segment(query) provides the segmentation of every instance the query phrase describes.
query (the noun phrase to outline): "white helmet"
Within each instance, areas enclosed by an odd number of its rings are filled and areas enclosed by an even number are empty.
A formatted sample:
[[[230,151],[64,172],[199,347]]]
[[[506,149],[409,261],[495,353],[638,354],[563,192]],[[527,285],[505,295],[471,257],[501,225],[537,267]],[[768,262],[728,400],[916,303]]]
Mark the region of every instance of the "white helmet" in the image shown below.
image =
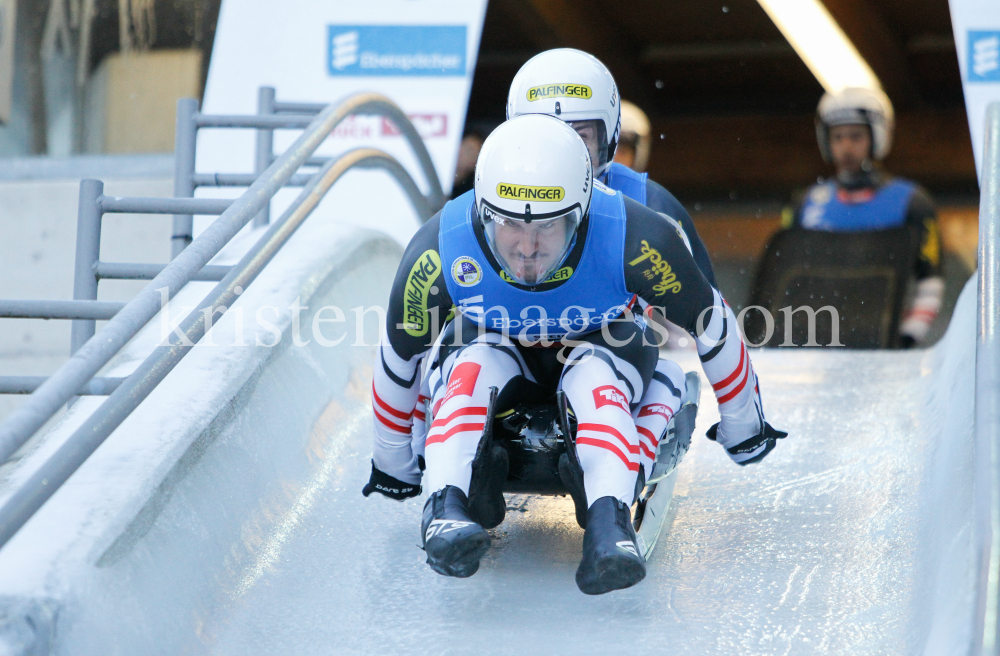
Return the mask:
[[[528,115],[509,120],[496,128],[484,142],[477,161],[475,177],[475,203],[487,241],[496,259],[513,280],[523,284],[541,283],[558,270],[573,246],[578,228],[589,209],[593,184],[589,151],[577,133],[565,123],[545,115]]]
[[[891,148],[894,126],[894,113],[892,105],[885,93],[880,90],[865,88],[846,88],[836,93],[825,93],[817,108],[816,129],[819,148],[825,161],[830,162],[829,132],[831,127],[840,125],[861,124],[869,126],[872,139],[872,159],[877,160],[885,159]]]
[[[650,134],[650,123],[647,116],[639,107],[628,101],[621,100],[621,141],[633,140],[635,153],[632,168],[638,172],[644,171],[647,164],[651,145]]]
[[[594,121],[598,132],[598,144],[607,146],[598,150],[598,161],[593,162],[595,175],[601,176],[613,160],[618,141],[620,125],[620,105],[617,87],[609,70],[598,60],[590,54],[572,48],[562,48],[547,51],[536,55],[523,65],[514,78],[509,91],[506,113],[508,119],[527,114],[549,114],[567,122]]]

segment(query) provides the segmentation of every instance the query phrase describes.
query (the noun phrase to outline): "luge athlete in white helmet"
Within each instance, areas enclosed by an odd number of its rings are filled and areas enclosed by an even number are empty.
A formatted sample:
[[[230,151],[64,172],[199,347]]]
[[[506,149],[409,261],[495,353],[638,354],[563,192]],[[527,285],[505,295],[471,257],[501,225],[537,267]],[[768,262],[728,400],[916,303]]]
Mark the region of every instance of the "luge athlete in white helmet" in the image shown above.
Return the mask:
[[[717,286],[709,255],[695,228],[690,216],[681,203],[665,188],[648,178],[648,174],[636,172],[613,160],[620,136],[621,120],[621,101],[614,78],[604,64],[588,53],[570,48],[559,48],[540,53],[524,64],[515,76],[509,91],[506,111],[508,119],[527,114],[548,114],[571,124],[587,145],[594,165],[595,177],[609,187],[668,217],[680,226],[689,242],[693,256],[702,272],[713,286]]]
[[[680,405],[685,376],[677,364],[658,360],[656,329],[644,320],[649,308],[695,335],[703,367],[718,399],[721,421],[708,432],[739,465],[761,461],[785,435],[765,423],[758,382],[732,312],[701,272],[677,230],[651,210],[594,180],[588,149],[570,126],[542,114],[507,120],[486,139],[476,165],[475,189],[450,202],[418,231],[406,249],[392,289],[373,382],[374,438],[371,480],[363,491],[401,500],[429,490],[420,527],[428,564],[441,574],[463,578],[474,574],[491,541],[485,530],[502,522],[506,505],[501,491],[509,464],[503,448],[476,479],[472,465],[495,417],[523,402],[547,403],[562,389],[576,422],[574,462],[560,462],[560,477],[576,503],[578,521],[585,526],[583,556],[575,577],[580,590],[591,595],[632,586],[645,576],[645,564],[632,527],[630,509],[645,473],[640,454],[655,449],[672,414]],[[643,415],[640,403],[654,390],[660,403]],[[437,337],[437,327],[450,311],[456,312]],[[422,367],[428,396],[421,399]],[[428,427],[425,433],[414,430],[414,421]]]
[[[817,140],[824,159],[835,167],[836,177],[812,186],[794,211],[786,209],[783,226],[841,232],[854,232],[887,229],[909,224],[919,230],[921,246],[915,269],[916,294],[900,324],[900,342],[905,347],[922,344],[939,311],[945,286],[941,273],[940,233],[934,205],[928,193],[915,182],[885,174],[877,165],[890,151],[894,129],[894,115],[891,103],[882,91],[862,88],[848,88],[836,93],[825,93],[818,106],[816,121]]]

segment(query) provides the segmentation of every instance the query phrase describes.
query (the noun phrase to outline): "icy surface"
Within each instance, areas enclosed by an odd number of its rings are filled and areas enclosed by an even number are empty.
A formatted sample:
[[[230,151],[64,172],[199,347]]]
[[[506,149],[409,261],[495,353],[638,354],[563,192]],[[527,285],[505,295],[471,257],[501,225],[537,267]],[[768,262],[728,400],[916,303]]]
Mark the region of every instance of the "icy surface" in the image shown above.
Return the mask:
[[[708,384],[692,448],[681,467],[675,494],[675,520],[653,555],[646,580],[634,588],[594,598],[579,593],[573,579],[583,539],[568,498],[510,496],[508,519],[493,533],[494,543],[478,574],[467,580],[447,579],[429,570],[418,547],[421,499],[398,503],[359,495],[368,473],[370,408],[366,394],[340,399],[345,415],[327,445],[338,461],[317,470],[294,507],[289,508],[266,539],[282,546],[246,587],[201,627],[206,644],[214,654],[604,654],[622,650],[677,654],[963,654],[971,615],[968,530],[971,478],[972,363],[975,313],[973,283],[961,301],[950,336],[935,350],[925,352],[838,352],[803,349],[754,353],[770,421],[791,434],[763,464],[740,469],[702,435],[717,416]],[[685,358],[681,364],[691,370],[698,362]]]
[[[796,348],[753,353],[770,422],[791,434],[762,464],[741,469],[702,435],[719,415],[706,383],[692,448],[679,469],[672,520],[650,560],[647,580],[628,590],[587,598],[573,583],[583,538],[568,498],[515,496],[478,574],[464,581],[438,576],[425,565],[418,530],[423,497],[400,503],[359,494],[369,474],[374,313],[359,332],[348,309],[384,302],[398,255],[394,246],[343,250],[353,234],[319,222],[296,236],[298,245],[248,289],[241,303],[285,307],[300,293],[314,305],[301,321],[309,328],[317,306],[334,303],[345,309],[347,338],[337,346],[284,344],[265,357],[252,348],[224,346],[229,323],[215,326],[220,347],[197,348],[0,554],[0,615],[19,616],[36,605],[54,621],[54,654],[545,654],[667,653],[672,654],[966,654],[972,616],[971,518],[975,281],[966,286],[947,336],[933,350],[895,353]],[[692,352],[675,353],[685,370],[700,369]],[[338,265],[349,251],[352,264]]]

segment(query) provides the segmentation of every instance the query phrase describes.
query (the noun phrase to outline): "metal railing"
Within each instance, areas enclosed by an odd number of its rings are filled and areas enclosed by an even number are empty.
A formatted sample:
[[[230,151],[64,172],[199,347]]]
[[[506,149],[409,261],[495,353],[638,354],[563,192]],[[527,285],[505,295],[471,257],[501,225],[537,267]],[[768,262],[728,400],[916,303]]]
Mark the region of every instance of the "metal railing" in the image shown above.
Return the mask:
[[[997,633],[1000,626],[1000,476],[1000,103],[993,103],[987,108],[981,187],[978,258],[978,297],[975,408],[975,506],[977,566],[977,598],[973,655],[979,656],[997,656],[1000,652]]]
[[[212,178],[235,180],[235,174],[197,174],[194,169],[194,145],[198,127],[252,128],[258,130],[257,167],[272,159],[252,181],[246,176],[238,179],[252,184],[237,200],[186,198],[112,198],[103,195],[103,182],[91,180],[82,181],[74,301],[0,301],[0,317],[74,319],[71,358],[50,378],[19,376],[0,377],[0,393],[33,392],[25,403],[0,424],[0,464],[4,463],[66,403],[79,394],[106,394],[110,397],[19,487],[0,509],[0,544],[1,548],[204,336],[207,318],[223,314],[310,214],[331,186],[347,171],[354,167],[383,168],[401,184],[423,222],[444,203],[442,189],[426,149],[406,115],[386,97],[371,93],[358,94],[335,106],[273,103],[273,89],[260,95],[270,95],[272,109],[304,108],[316,114],[279,116],[209,116],[190,111],[197,103],[187,98],[178,102],[176,192],[191,197],[197,181]],[[173,259],[167,266],[100,262],[99,253],[101,216],[108,212],[174,213]],[[169,300],[192,279],[220,281],[186,317],[166,345],[158,346],[133,373],[123,378],[102,378],[94,376],[161,310],[163,288]],[[430,195],[425,197],[405,169],[389,155],[373,148],[357,148],[337,158],[317,158],[312,155],[341,122],[352,115],[380,115],[392,121],[409,142],[427,178]],[[250,220],[266,220],[271,199],[282,187],[297,184],[305,185],[296,199],[235,266],[227,267],[207,264]],[[110,277],[152,280],[130,303],[122,304],[96,301],[98,280]],[[277,128],[306,128],[287,151],[275,160],[270,139],[260,138],[260,132]],[[191,218],[195,213],[221,215],[196,239],[191,240]],[[95,336],[94,326],[97,319],[110,320]],[[299,174],[301,167],[320,165],[313,174]]]

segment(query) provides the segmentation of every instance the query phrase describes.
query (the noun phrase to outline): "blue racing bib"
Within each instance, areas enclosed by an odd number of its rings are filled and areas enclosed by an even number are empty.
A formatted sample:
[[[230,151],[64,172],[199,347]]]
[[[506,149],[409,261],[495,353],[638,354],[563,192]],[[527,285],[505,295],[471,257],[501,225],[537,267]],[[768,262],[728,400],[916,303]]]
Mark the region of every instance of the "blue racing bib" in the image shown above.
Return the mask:
[[[648,177],[648,173],[639,173],[619,163],[612,163],[608,170],[605,183],[611,189],[619,192],[645,206],[647,198],[647,189],[646,184]]]
[[[491,266],[474,233],[473,222],[479,220],[474,206],[475,196],[473,190],[446,204],[440,218],[439,249],[448,291],[459,312],[477,325],[527,341],[558,340],[586,334],[600,329],[601,325],[617,317],[629,306],[633,296],[626,288],[624,273],[625,210],[622,195],[595,181],[590,208],[586,242],[575,270],[565,266],[550,277],[567,278],[566,282],[552,289],[537,292],[521,289],[508,282]]]
[[[911,197],[916,189],[915,183],[901,179],[894,179],[879,189],[875,190],[871,199],[860,202],[846,202],[838,198],[836,182],[828,182],[814,186],[809,191],[802,210],[801,226],[807,229],[837,232],[853,232],[888,229],[904,224]]]

